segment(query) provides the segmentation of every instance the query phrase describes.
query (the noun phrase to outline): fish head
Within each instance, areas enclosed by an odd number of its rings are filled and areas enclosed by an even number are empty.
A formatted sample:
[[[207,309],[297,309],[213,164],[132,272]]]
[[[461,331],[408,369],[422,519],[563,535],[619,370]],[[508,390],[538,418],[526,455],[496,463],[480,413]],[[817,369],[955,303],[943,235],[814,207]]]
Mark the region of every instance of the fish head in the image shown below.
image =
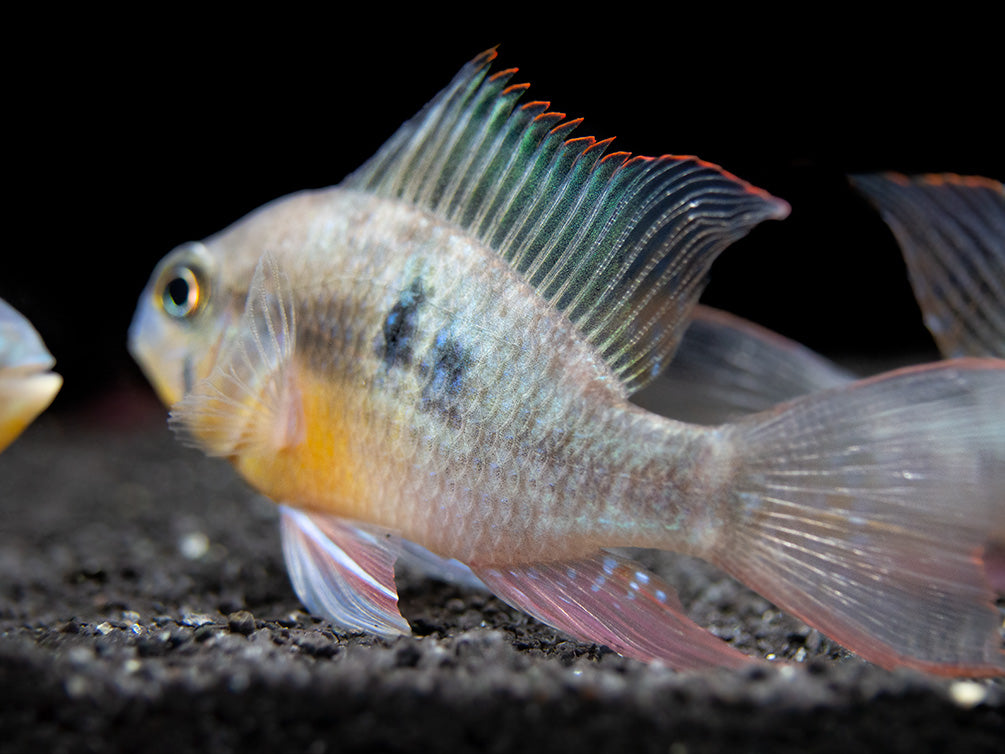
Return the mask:
[[[0,450],[2,450],[20,434],[29,423],[51,403],[62,384],[62,377],[50,371],[55,362],[38,334],[26,319],[4,301],[0,300]]]
[[[329,192],[298,192],[270,202],[203,241],[186,243],[174,249],[158,263],[141,295],[128,335],[128,349],[164,403],[172,408],[199,383],[210,376],[225,344],[239,340],[242,320],[256,267],[267,251],[281,258],[306,247],[311,231],[311,220],[328,200]]]
[[[224,279],[219,258],[207,243],[193,242],[176,248],[159,262],[141,295],[128,335],[128,349],[164,403],[170,407],[183,398],[196,383],[209,375],[229,324],[236,319],[232,311],[244,302],[235,302]]]

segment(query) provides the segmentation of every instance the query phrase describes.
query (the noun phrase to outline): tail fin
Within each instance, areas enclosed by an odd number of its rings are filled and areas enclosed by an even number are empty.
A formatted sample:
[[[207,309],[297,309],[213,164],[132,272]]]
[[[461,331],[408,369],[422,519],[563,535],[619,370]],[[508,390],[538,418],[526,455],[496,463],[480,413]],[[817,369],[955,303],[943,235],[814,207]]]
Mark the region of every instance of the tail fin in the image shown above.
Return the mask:
[[[1005,361],[968,359],[894,372],[800,399],[728,426],[739,450],[733,491],[737,522],[712,560],[769,599],[868,660],[885,667],[903,665],[945,675],[999,675],[1005,673],[1000,634],[1001,619],[994,604],[992,556],[1005,542]]]

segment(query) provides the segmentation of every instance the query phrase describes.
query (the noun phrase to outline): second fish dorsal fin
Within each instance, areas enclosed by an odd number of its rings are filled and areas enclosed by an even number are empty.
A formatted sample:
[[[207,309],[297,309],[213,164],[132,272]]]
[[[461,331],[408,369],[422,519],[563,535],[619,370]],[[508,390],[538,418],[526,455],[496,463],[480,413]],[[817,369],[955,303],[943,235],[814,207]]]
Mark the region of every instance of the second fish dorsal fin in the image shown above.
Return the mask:
[[[904,256],[912,286],[928,327],[944,356],[951,358],[966,356],[1005,357],[1005,186],[1000,182],[982,177],[936,174],[911,177],[896,173],[851,176],[852,183],[877,209],[896,237]]]
[[[171,426],[189,441],[210,455],[230,456],[247,450],[267,454],[297,445],[303,437],[303,422],[301,396],[290,364],[295,344],[295,314],[290,283],[273,255],[267,251],[259,261],[252,278],[244,311],[235,335],[225,343],[209,376],[198,383],[171,411]]]
[[[496,52],[491,49],[472,60],[417,116],[403,125],[375,156],[345,181],[345,187],[409,202],[465,229],[511,264],[547,301],[568,317],[601,354],[631,393],[644,385],[669,361],[716,255],[762,220],[784,218],[789,205],[707,162],[688,156],[632,157],[627,151],[604,154],[612,139],[569,138],[581,120],[566,121],[545,102],[516,103],[528,85],[508,83],[516,68],[486,75]]]

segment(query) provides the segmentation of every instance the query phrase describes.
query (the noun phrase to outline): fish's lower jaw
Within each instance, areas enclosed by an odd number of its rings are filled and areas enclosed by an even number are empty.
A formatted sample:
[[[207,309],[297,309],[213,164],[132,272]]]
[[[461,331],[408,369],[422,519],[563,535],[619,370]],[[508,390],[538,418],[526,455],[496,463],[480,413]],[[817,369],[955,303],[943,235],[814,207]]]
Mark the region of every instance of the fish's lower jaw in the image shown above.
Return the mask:
[[[183,371],[180,367],[186,357],[185,351],[172,342],[167,326],[149,309],[141,307],[130,326],[127,341],[127,350],[138,365],[164,405],[171,407],[184,398],[184,386]],[[141,301],[149,297],[149,293],[145,290]]]
[[[54,399],[62,384],[62,376],[51,372],[44,372],[13,378],[0,378],[0,451],[6,448]]]

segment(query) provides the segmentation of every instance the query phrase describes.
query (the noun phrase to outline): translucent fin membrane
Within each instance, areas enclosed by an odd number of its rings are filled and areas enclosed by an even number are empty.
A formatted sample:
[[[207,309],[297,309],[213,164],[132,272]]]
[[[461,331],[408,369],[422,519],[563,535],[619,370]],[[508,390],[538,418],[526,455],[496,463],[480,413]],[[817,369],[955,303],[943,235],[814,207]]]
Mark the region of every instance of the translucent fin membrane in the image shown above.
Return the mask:
[[[807,397],[723,429],[737,444],[734,503],[738,512],[736,523],[713,560],[760,593],[865,658],[885,667],[904,665],[941,674],[998,675],[1005,671],[992,583],[997,578],[992,556],[1005,541],[1005,361],[965,360],[899,371]]]
[[[853,376],[830,361],[797,343],[748,321],[722,311],[699,305],[672,362],[660,380],[659,412],[676,419],[693,423],[718,424],[767,408],[796,397],[850,382]]]
[[[927,175],[910,178],[899,174],[855,175],[851,181],[876,207],[895,235],[902,250],[915,294],[925,316],[925,322],[944,356],[1005,356],[1005,187],[999,182],[983,178],[952,175]]]
[[[512,605],[581,640],[603,644],[625,656],[646,661],[659,660],[676,669],[689,670],[721,666],[740,667],[755,662],[687,618],[674,590],[657,576],[636,563],[612,553],[602,552],[594,556],[570,561],[526,564],[495,568],[474,568],[475,572],[493,592]]]
[[[283,549],[289,575],[298,597],[312,613],[323,616],[344,630],[374,633],[385,637],[410,633],[410,628],[398,610],[393,566],[401,550],[401,539],[375,527],[365,526],[322,514],[307,513],[280,505]]]
[[[345,186],[411,202],[468,231],[516,268],[547,302],[566,314],[633,392],[658,373],[674,350],[714,258],[727,246],[764,219],[785,217],[789,205],[710,164],[689,156],[634,157],[624,152],[604,153],[612,141],[570,137],[580,120],[564,121],[564,114],[551,112],[547,102],[516,103],[527,85],[509,85],[514,68],[487,77],[487,66],[496,53],[489,50],[464,67],[451,84],[399,130],[371,160],[346,180]]]
[[[295,346],[296,326],[292,292],[288,279],[272,255],[266,252],[259,261],[250,284],[246,307],[235,337],[227,341],[210,375],[199,383],[173,408],[170,418],[172,427],[188,442],[201,448],[209,455],[228,456],[250,448],[269,453],[298,443],[303,428],[301,399],[289,366]]]
[[[433,553],[419,545],[408,540],[402,540],[402,549],[401,560],[406,566],[414,569],[432,578],[462,586],[475,589],[485,589],[484,584],[475,576],[467,565],[453,558],[444,558]]]

